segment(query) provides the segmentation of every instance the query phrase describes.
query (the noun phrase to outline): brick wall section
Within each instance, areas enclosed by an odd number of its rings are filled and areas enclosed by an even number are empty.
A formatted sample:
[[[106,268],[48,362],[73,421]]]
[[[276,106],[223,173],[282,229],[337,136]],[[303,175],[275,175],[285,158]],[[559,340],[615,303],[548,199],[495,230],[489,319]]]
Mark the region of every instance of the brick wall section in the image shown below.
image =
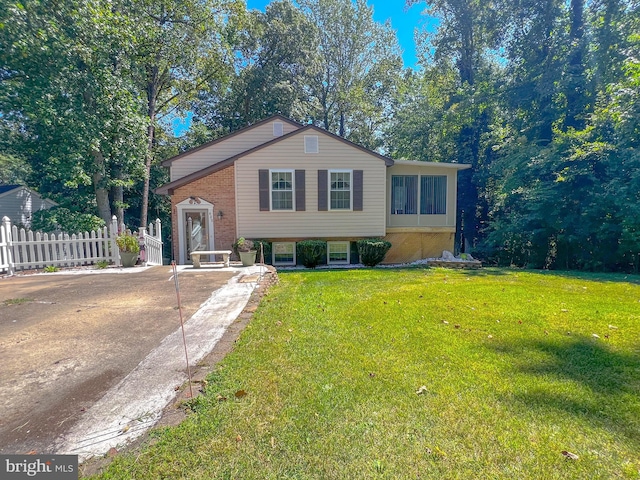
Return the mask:
[[[171,198],[172,206],[172,244],[173,258],[178,259],[178,237],[177,222],[182,220],[176,218],[177,212],[176,205],[191,196],[195,196],[214,204],[214,249],[230,249],[236,238],[236,216],[235,193],[235,169],[233,165],[212,174],[194,181],[184,186],[177,188]],[[224,213],[222,218],[217,218],[220,210]]]

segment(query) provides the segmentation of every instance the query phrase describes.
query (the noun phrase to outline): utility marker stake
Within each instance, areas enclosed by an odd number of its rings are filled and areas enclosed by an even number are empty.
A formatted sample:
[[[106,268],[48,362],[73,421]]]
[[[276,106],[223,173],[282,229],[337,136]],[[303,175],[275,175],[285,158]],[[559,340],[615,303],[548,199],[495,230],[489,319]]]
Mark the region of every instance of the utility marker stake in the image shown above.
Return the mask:
[[[180,318],[183,342],[189,382],[190,398],[193,398],[192,383],[188,355],[185,332],[184,329],[184,324],[181,305],[181,301],[177,269],[175,261],[172,261],[172,265],[174,281],[177,297],[178,307]]]

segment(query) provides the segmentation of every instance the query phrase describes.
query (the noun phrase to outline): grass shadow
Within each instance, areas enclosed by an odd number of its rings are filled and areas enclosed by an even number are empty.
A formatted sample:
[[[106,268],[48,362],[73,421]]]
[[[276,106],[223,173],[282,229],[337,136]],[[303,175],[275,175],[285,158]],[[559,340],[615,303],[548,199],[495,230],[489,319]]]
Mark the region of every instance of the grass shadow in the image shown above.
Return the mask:
[[[594,281],[605,283],[628,283],[636,285],[640,285],[640,275],[634,274],[612,273],[599,273],[575,271],[545,270],[527,270],[531,272],[536,272],[545,275],[552,275],[558,277],[563,277],[568,279]]]
[[[586,337],[576,337],[568,341],[538,340],[510,345],[504,344],[494,345],[495,350],[514,357],[513,365],[516,370],[539,380],[536,387],[527,389],[523,392],[515,392],[512,398],[515,402],[531,408],[552,409],[585,419],[615,434],[623,435],[640,447],[640,359],[637,355],[615,352],[601,341]],[[584,388],[575,390],[553,388],[550,383],[545,384],[547,378],[554,380],[573,382],[590,390],[592,394],[584,395]],[[531,358],[541,358],[542,352],[545,359],[535,363]],[[637,399],[629,405],[630,398]]]

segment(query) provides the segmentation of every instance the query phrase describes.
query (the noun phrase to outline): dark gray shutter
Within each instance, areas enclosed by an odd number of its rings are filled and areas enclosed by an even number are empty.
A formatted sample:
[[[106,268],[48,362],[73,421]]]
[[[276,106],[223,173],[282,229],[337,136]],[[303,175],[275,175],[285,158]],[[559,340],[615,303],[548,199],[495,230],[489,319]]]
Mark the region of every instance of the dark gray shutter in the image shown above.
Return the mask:
[[[296,211],[306,211],[305,194],[305,170],[295,170],[295,197]]]
[[[363,211],[363,170],[353,170],[353,211]]]
[[[259,205],[260,211],[270,211],[269,190],[269,170],[263,169],[259,169]]]
[[[318,211],[328,211],[328,170],[318,170]]]

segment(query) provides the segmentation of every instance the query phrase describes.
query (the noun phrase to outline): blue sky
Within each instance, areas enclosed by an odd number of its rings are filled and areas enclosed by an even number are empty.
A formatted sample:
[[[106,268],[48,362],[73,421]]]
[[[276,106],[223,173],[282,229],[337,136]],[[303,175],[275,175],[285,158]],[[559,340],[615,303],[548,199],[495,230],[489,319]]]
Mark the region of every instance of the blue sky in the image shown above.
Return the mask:
[[[414,28],[419,27],[434,28],[433,20],[429,21],[428,17],[420,14],[426,7],[426,1],[415,5],[405,11],[405,0],[367,0],[367,3],[374,8],[374,19],[383,24],[387,19],[391,20],[392,27],[396,30],[400,45],[404,52],[403,56],[405,67],[416,67],[416,51],[414,39]],[[270,0],[247,0],[247,8],[264,10],[266,5],[270,4]]]

